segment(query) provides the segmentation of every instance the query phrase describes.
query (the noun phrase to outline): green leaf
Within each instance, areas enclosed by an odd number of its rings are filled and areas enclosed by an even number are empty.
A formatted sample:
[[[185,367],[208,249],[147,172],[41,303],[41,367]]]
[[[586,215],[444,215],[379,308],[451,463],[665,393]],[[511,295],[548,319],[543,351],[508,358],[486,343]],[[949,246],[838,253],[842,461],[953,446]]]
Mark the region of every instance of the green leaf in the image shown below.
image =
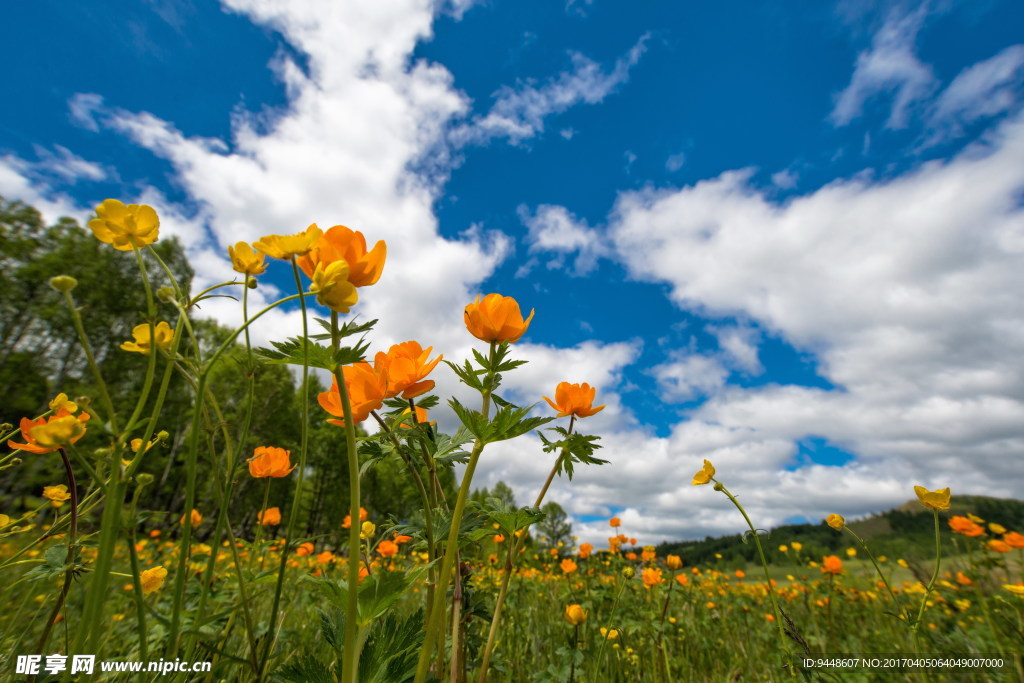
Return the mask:
[[[526,506],[518,509],[497,497],[489,497],[482,503],[470,502],[471,509],[487,518],[491,524],[498,524],[502,532],[509,538],[518,531],[526,528],[542,520],[547,516],[540,508]],[[478,540],[494,534],[494,528],[489,524],[480,530],[482,534],[473,533],[474,540]]]
[[[275,349],[260,348],[255,351],[256,355],[264,362],[268,364],[283,364],[304,365],[304,355],[308,353],[308,366],[321,368],[333,373],[337,367],[358,362],[364,358],[369,345],[361,342],[353,347],[343,347],[335,351],[326,346],[307,339],[293,337],[284,342],[271,341]]]

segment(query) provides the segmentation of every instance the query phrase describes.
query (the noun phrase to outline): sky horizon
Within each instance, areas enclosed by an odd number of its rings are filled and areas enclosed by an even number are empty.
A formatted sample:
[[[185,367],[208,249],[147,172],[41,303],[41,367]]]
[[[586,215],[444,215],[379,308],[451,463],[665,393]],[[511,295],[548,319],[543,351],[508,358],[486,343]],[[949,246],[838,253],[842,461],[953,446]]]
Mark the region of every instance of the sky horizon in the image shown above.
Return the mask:
[[[482,346],[462,326],[462,308],[478,295],[499,291],[537,314],[514,354],[531,362],[506,377],[508,397],[553,415],[542,401],[562,381],[590,383],[606,410],[576,425],[601,437],[608,465],[579,469],[572,483],[557,479],[547,496],[570,512],[579,540],[605,546],[613,514],[641,544],[741,533],[743,520],[723,495],[689,482],[706,457],[761,527],[821,519],[833,512],[855,519],[913,499],[913,485],[1008,498],[1024,492],[1024,384],[1019,360],[1024,347],[1024,73],[1024,7],[1008,0],[741,4],[652,3],[631,7],[605,1],[400,0],[392,3],[246,0],[149,0],[119,9],[42,1],[18,6],[0,33],[17,103],[0,111],[0,195],[35,205],[50,221],[67,214],[83,223],[106,197],[155,207],[163,234],[182,238],[200,287],[232,278],[227,245],[341,223],[389,245],[381,282],[360,291],[359,318],[380,318],[371,351],[413,338],[456,362]],[[508,482],[521,505],[533,500],[552,464],[533,435],[487,447],[473,482],[479,487]],[[275,312],[255,333],[258,344],[299,333],[295,308]],[[292,291],[290,270],[279,262],[262,279],[253,306]],[[240,323],[239,306],[215,299],[203,311],[227,325]],[[470,398],[446,367],[437,368],[438,394]],[[431,416],[451,430],[455,417],[440,407]]]

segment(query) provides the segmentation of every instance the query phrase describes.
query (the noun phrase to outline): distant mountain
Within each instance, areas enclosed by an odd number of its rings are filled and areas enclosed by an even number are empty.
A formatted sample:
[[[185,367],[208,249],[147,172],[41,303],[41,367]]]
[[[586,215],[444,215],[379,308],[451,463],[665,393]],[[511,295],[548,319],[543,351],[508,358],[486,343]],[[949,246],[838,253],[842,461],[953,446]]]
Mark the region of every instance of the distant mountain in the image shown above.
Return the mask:
[[[934,526],[932,514],[915,499],[891,510],[858,520],[848,520],[849,527],[865,540],[875,557],[886,556],[891,559],[925,560],[934,555]],[[768,561],[773,564],[793,564],[795,554],[791,546],[794,541],[802,544],[800,556],[819,560],[824,555],[844,553],[847,548],[857,545],[848,533],[834,531],[822,521],[817,524],[796,524],[777,527],[760,536]],[[950,511],[939,513],[944,554],[958,552],[955,542],[962,550],[967,539],[953,535],[946,522],[951,515],[974,514],[989,523],[997,523],[1009,530],[1024,532],[1024,501],[977,496],[953,496]],[[703,540],[661,543],[657,548],[659,558],[671,554],[680,555],[688,566],[721,564],[726,567],[746,562],[758,562],[756,546],[752,539],[738,534],[715,538],[709,536]],[[789,548],[788,553],[778,550],[783,545]],[[737,526],[743,523],[737,512]]]

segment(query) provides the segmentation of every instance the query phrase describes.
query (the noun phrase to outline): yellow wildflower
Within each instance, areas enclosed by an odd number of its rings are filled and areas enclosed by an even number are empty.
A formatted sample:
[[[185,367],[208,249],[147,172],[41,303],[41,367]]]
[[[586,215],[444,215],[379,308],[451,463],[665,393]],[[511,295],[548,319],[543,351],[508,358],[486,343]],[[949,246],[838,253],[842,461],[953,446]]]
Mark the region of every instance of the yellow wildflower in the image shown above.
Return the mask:
[[[158,566],[151,569],[142,571],[140,575],[140,580],[143,594],[148,594],[156,591],[161,588],[168,572],[163,566]]]
[[[308,253],[323,233],[316,224],[311,224],[305,231],[291,235],[266,235],[252,245],[255,249],[268,256],[284,260],[290,260],[294,257],[302,256]]]
[[[115,199],[107,199],[96,207],[97,218],[90,220],[88,225],[96,238],[105,243],[112,244],[114,248],[123,251],[128,251],[156,242],[158,238],[159,218],[154,209],[147,205],[126,205]]]
[[[715,467],[705,458],[703,468],[695,474],[692,481],[692,485],[703,485],[709,483],[715,474]]]
[[[944,489],[934,491],[930,491],[920,486],[915,486],[914,490],[921,504],[928,509],[937,510],[950,510],[950,490],[948,487]]]
[[[150,352],[153,344],[150,335],[150,324],[144,323],[133,328],[132,333],[134,340],[122,343],[119,348],[126,351],[137,352],[147,356]],[[170,348],[173,337],[173,331],[167,322],[161,321],[153,329],[156,347],[165,351]]]

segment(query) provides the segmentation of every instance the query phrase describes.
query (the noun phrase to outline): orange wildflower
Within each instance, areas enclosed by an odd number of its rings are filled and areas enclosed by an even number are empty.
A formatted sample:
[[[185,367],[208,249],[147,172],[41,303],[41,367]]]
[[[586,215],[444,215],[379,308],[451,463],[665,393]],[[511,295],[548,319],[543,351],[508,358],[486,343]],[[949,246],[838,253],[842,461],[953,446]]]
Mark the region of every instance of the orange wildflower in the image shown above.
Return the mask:
[[[377,552],[383,557],[391,557],[397,554],[399,549],[397,543],[387,540],[382,540],[377,547]]]
[[[689,581],[688,577],[684,574],[680,573],[680,574],[676,575],[675,579],[680,585],[684,586],[688,585]]]
[[[300,545],[296,548],[296,555],[302,557],[310,555],[313,553],[314,547],[313,543],[309,542],[305,542]]]
[[[652,562],[656,557],[656,552],[653,546],[645,546],[641,553],[641,560],[644,562]]]
[[[394,535],[394,543],[399,545],[407,542],[413,539],[412,537],[407,535]]]
[[[985,530],[980,524],[961,516],[955,515],[949,518],[948,524],[951,530],[955,533],[970,537],[984,536]]]
[[[990,539],[987,544],[988,549],[995,552],[1004,553],[1010,552],[1011,546],[1002,540],[996,539]]]
[[[1008,532],[1003,535],[1003,541],[1007,543],[1010,547],[1018,549],[1024,549],[1024,534],[1017,532]]]
[[[664,581],[661,570],[654,568],[647,568],[642,571],[641,576],[645,588],[650,588],[659,584]]]
[[[501,534],[498,534],[494,535],[493,540],[496,543],[500,543],[505,541],[505,536]]]
[[[466,327],[472,335],[483,341],[492,342],[517,342],[527,330],[535,311],[531,310],[530,316],[523,320],[518,302],[514,298],[492,293],[482,299],[478,296],[474,302],[466,306],[464,316]]]
[[[360,507],[359,514],[360,522],[366,521],[368,517],[368,514],[365,508]],[[351,527],[351,515],[347,514],[343,520],[342,527],[347,529]]]
[[[666,558],[666,566],[671,570],[678,570],[682,568],[683,564],[681,557],[676,555],[668,555]]]
[[[621,522],[620,518],[616,517],[614,517],[609,520],[609,525],[613,528],[617,528],[621,526]]]
[[[593,546],[588,543],[584,543],[579,546],[579,550],[578,555],[581,560],[586,559],[590,556],[593,550]]]
[[[254,451],[254,455],[248,462],[249,472],[255,478],[281,478],[287,476],[295,467],[290,464],[290,451],[275,447],[257,447]]]
[[[546,396],[542,397],[552,408],[558,412],[558,418],[572,415],[579,418],[589,417],[603,410],[604,405],[592,407],[597,387],[591,387],[588,383],[578,384],[571,384],[567,382],[562,382],[557,385],[555,395],[555,402]]]
[[[191,526],[194,528],[200,525],[203,519],[202,515],[195,509],[192,509],[190,515]],[[184,526],[186,518],[184,514],[179,518],[179,524]]]
[[[366,419],[371,412],[381,407],[387,395],[387,375],[379,372],[365,361],[352,365],[344,366],[342,371],[352,410],[354,423],[358,424]],[[327,419],[329,423],[345,427],[344,417],[337,379],[332,382],[332,390],[318,394],[318,402],[325,411],[339,419]]]
[[[278,526],[281,522],[281,513],[279,507],[271,507],[258,513],[258,524],[266,526]]]
[[[433,347],[428,347],[424,350],[417,341],[409,341],[391,346],[387,353],[380,352],[376,355],[374,365],[377,372],[387,377],[387,398],[399,396],[406,399],[419,396],[433,389],[435,385],[434,380],[424,380],[443,358],[443,354],[432,360],[428,360]]]
[[[569,574],[577,570],[577,565],[572,559],[566,558],[561,561],[560,567],[564,574]]]
[[[331,562],[334,558],[334,554],[329,551],[324,551],[316,556],[316,559],[319,564],[327,564]]]
[[[296,264],[311,279],[318,265],[326,266],[333,262],[345,261],[348,268],[348,281],[356,288],[375,284],[381,275],[386,257],[386,245],[384,241],[378,241],[372,250],[368,251],[365,237],[362,233],[341,225],[335,225],[323,233],[308,252],[297,259]]]
[[[564,619],[570,624],[574,626],[578,626],[585,622],[587,618],[587,612],[578,604],[572,604],[574,605],[569,605],[565,608]]]
[[[823,557],[821,568],[822,573],[836,575],[843,573],[843,564],[840,558],[834,555],[832,555]]]

